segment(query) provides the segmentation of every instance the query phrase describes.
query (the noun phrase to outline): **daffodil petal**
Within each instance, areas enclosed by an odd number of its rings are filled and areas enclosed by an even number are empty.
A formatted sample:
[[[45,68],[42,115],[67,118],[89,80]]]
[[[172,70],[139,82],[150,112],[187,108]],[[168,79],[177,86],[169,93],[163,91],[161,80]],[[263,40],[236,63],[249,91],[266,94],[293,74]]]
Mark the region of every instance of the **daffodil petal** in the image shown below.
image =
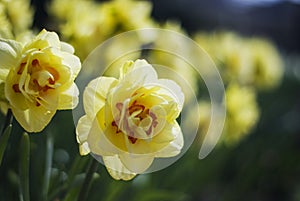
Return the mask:
[[[75,50],[74,50],[73,46],[72,46],[69,44],[65,42],[61,42],[61,50],[67,52],[71,54],[74,54]]]
[[[69,109],[74,109],[78,104],[78,99],[79,91],[76,84],[74,83],[72,83],[71,87],[67,90],[60,94],[59,97],[58,108],[56,108],[60,110]]]
[[[14,76],[14,70],[11,70],[7,76],[7,77],[5,85],[5,91],[6,97],[10,103],[11,106],[14,107],[18,108],[20,110],[24,110],[28,109],[28,107],[27,100],[24,100],[24,95],[23,97],[22,93],[17,93],[13,90],[13,86],[19,86],[14,84],[19,84],[17,77]]]
[[[76,138],[78,143],[83,143],[83,142],[87,141],[88,135],[92,126],[92,122],[91,121],[88,117],[89,116],[85,115],[81,117],[78,122],[76,129]]]
[[[116,180],[126,180],[124,181],[130,180],[136,176],[136,173],[134,173],[128,170],[122,163],[117,154],[112,156],[104,156],[102,157],[105,165],[110,175]]]
[[[160,79],[156,82],[161,86],[168,91],[171,96],[175,99],[177,104],[178,104],[180,111],[183,107],[184,101],[184,95],[179,85],[173,81],[172,80],[164,79]]]
[[[128,170],[135,173],[139,174],[144,172],[149,168],[152,163],[154,159],[154,156],[151,154],[140,155],[131,153],[122,153],[124,154],[120,154],[119,157],[121,161]]]
[[[90,150],[87,142],[85,142],[79,145],[79,149],[80,155],[86,155],[90,153]]]
[[[155,81],[156,79],[157,81],[157,75],[156,71],[152,68],[150,64],[148,64],[142,63],[128,72],[127,72],[126,76],[122,79],[121,78],[121,83],[120,85],[128,86],[129,84],[133,87],[137,86],[141,86],[146,83],[150,83]]]
[[[89,153],[90,151],[87,141],[88,135],[90,130],[92,126],[92,123],[90,119],[89,120],[87,115],[85,115],[79,119],[76,129],[76,137],[77,141],[80,145],[79,150],[80,148],[80,153],[81,155],[85,155]]]
[[[88,135],[87,141],[91,150],[96,154],[99,155],[114,155],[114,153],[118,153],[121,151],[116,147],[108,140],[103,132],[103,131],[99,126],[97,119],[95,119],[92,124],[92,126]]]
[[[177,122],[176,122],[173,127],[172,130],[173,135],[175,136],[173,141],[170,142],[169,145],[162,149],[158,151],[155,155],[157,157],[171,157],[175,156],[179,154],[183,146],[184,142],[184,141],[181,129]]]
[[[0,39],[0,59],[1,63],[0,68],[5,69],[9,69],[15,67],[19,62],[21,57],[20,57],[22,49],[22,48],[21,44],[15,41],[11,40]]]
[[[23,128],[28,132],[38,132],[42,131],[51,120],[54,115],[56,111],[55,109],[51,111],[42,107],[36,107],[25,110],[20,110],[14,107],[12,107],[12,111],[14,116]]]
[[[104,106],[106,99],[107,94],[108,92],[111,88],[112,87],[118,83],[117,79],[108,77],[101,77],[91,81],[85,89],[83,96],[84,108],[87,115],[92,118],[96,115],[99,110]]]

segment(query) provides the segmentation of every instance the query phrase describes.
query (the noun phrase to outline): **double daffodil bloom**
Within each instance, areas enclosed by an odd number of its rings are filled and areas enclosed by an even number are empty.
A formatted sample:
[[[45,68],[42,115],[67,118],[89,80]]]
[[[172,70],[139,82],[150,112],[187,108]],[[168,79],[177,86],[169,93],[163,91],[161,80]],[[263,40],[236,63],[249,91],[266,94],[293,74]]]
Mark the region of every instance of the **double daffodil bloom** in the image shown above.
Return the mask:
[[[79,58],[75,56],[73,47],[66,43],[60,42],[58,35],[55,33],[42,30],[32,41],[24,45],[12,40],[0,40],[0,80],[4,81],[5,85],[5,95],[12,110],[13,114],[16,119],[25,130],[29,132],[40,132],[49,123],[57,110],[68,109],[72,109],[78,104],[78,89],[74,81],[81,68],[81,64]]]
[[[183,135],[180,127],[176,120],[182,109],[184,101],[184,95],[178,85],[173,81],[165,79],[158,79],[157,74],[154,68],[144,60],[136,60],[135,62],[131,61],[125,62],[120,71],[120,78],[106,77],[102,76],[91,81],[84,91],[84,97],[83,102],[86,115],[80,118],[76,130],[81,156],[90,153],[101,156],[106,167],[111,176],[115,179],[131,180],[136,174],[144,173],[150,167],[155,157],[172,157],[179,154],[183,146]]]

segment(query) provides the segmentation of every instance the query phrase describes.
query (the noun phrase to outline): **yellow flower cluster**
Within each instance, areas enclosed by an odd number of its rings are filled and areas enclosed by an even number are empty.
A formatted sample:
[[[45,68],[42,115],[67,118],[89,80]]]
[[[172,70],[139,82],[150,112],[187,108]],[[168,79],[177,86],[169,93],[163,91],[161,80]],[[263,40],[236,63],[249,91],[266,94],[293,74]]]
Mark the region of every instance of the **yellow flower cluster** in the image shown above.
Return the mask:
[[[155,23],[150,17],[152,7],[151,3],[146,1],[124,0],[115,0],[101,3],[89,0],[53,0],[49,8],[50,12],[53,16],[57,18],[59,22],[59,28],[63,38],[74,46],[81,59],[84,59],[93,49],[104,41],[117,34],[122,32],[141,28],[154,27]]]
[[[14,40],[0,39],[0,86],[4,88],[4,92],[6,100],[9,104],[14,116],[24,129],[29,132],[38,132],[45,128],[55,114],[56,110],[68,109],[72,109],[78,104],[78,89],[74,81],[81,68],[81,64],[79,58],[74,55],[74,50],[72,46],[59,40],[58,35],[54,32],[49,32],[43,29],[33,40],[23,44]]]
[[[31,35],[31,33],[30,29],[32,25],[33,21],[33,10],[30,6],[30,0],[0,0],[0,37],[2,38],[13,39],[19,39],[25,37],[24,35]]]
[[[232,32],[210,33],[199,33],[194,36],[195,41],[208,52],[216,64],[225,83],[226,91],[226,110],[227,114],[225,122],[223,134],[220,141],[230,144],[235,144],[249,133],[256,125],[259,118],[259,108],[256,101],[256,90],[269,90],[277,86],[280,82],[283,75],[283,62],[277,49],[270,41],[260,38],[244,38]],[[209,124],[210,114],[210,103],[201,101],[199,107],[201,115],[202,113],[200,124],[201,125],[200,132],[205,133]]]
[[[262,38],[244,38],[232,32],[221,32],[219,33],[199,33],[195,35],[194,40],[203,48],[204,48],[213,59],[220,71],[223,80],[227,83],[234,81],[242,85],[252,86],[258,89],[271,89],[279,84],[283,74],[283,62],[277,49],[270,41]]]
[[[256,125],[260,114],[258,106],[256,100],[256,95],[255,91],[252,87],[242,86],[235,83],[231,83],[227,88],[225,93],[226,97],[226,117],[223,132],[220,139],[220,142],[223,142],[227,145],[235,145],[249,134]],[[200,129],[201,134],[206,133],[210,122],[211,112],[211,106],[209,102],[205,101],[200,101],[199,105],[200,117]],[[202,138],[206,136],[201,136]]]

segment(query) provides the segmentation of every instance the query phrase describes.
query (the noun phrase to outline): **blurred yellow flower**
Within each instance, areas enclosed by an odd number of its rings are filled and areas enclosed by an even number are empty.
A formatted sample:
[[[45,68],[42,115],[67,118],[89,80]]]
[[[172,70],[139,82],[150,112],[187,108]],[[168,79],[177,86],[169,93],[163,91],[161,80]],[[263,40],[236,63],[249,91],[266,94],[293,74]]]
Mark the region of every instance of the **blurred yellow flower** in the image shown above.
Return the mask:
[[[112,77],[100,77],[91,81],[85,90],[83,102],[86,115],[80,118],[76,130],[81,156],[90,153],[102,156],[103,161],[109,172],[114,179],[130,180],[137,174],[145,172],[152,163],[155,157],[171,157],[179,154],[183,146],[183,137],[181,129],[176,120],[182,109],[184,100],[184,96],[179,86],[173,81],[165,79],[158,79],[157,74],[153,67],[144,60],[136,60],[135,62],[131,61],[125,62],[120,71],[120,76],[118,80]]]
[[[74,80],[79,72],[81,67],[79,58],[73,55],[74,51],[73,47],[66,43],[61,42],[55,32],[50,32],[43,30],[30,42],[24,44],[11,40],[0,39],[0,80],[5,81],[5,95],[10,105],[14,116],[23,128],[29,132],[39,132],[49,123],[57,110],[68,109],[74,108],[78,102],[78,90]]]
[[[220,71],[223,80],[228,83],[234,81],[242,85],[252,86],[258,89],[271,89],[279,84],[283,74],[283,62],[279,53],[275,46],[272,42],[265,39],[255,37],[251,38],[242,37],[235,33],[231,32],[205,33],[198,32],[193,38],[206,50],[216,63],[216,64]]]
[[[230,83],[226,89],[226,117],[224,127],[219,143],[225,143],[228,145],[235,145],[247,136],[252,130],[256,125],[258,121],[260,113],[258,105],[256,101],[256,97],[255,90],[251,87],[241,86],[236,83]],[[206,101],[199,101],[199,110],[201,114],[200,119],[200,128],[199,133],[201,136],[201,140],[203,140],[207,131],[209,127],[211,115],[211,106],[210,102]]]
[[[92,50],[106,40],[122,32],[136,29],[156,26],[151,17],[151,11],[152,7],[150,2],[146,1],[124,0],[114,0],[100,3],[98,2],[87,0],[53,0],[49,8],[51,14],[58,19],[59,24],[59,28],[64,38],[75,47],[77,53],[81,59],[85,59]]]
[[[254,90],[250,87],[242,87],[238,85],[233,83],[228,86],[226,90],[226,97],[227,117],[225,122],[224,133],[222,137],[225,142],[229,144],[233,144],[239,141],[247,135],[253,128],[256,124],[258,120],[259,116],[259,111],[258,106],[256,102],[256,95]]]
[[[30,5],[30,0],[0,0],[0,37],[10,39],[14,39],[18,38],[28,32],[31,32],[30,28],[33,22],[33,10]],[[21,8],[21,13],[20,11]]]
[[[254,38],[249,41],[249,47],[251,51],[252,55],[252,65],[253,83],[260,89],[270,89],[276,87],[280,82],[282,78],[284,69],[283,66],[283,62],[281,57],[278,51],[274,45],[269,41],[264,39],[258,38]]]

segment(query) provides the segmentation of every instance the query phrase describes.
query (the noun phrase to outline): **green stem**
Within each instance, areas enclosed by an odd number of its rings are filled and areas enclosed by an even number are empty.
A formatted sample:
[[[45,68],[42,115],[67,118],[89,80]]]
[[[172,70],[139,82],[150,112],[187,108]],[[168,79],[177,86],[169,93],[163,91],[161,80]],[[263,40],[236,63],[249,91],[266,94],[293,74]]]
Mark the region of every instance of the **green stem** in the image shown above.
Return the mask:
[[[81,188],[81,190],[78,197],[78,201],[83,201],[87,200],[88,195],[89,191],[89,190],[91,186],[93,175],[96,171],[98,166],[98,161],[93,158],[92,159],[92,160],[87,173],[83,184]]]
[[[12,125],[10,124],[4,131],[2,135],[0,137],[0,166],[1,166],[4,153],[7,146],[7,143],[11,133]]]
[[[53,141],[52,136],[48,132],[47,139],[46,154],[44,178],[43,189],[42,193],[43,197],[43,200],[47,200],[48,193],[50,180],[51,172],[52,163],[53,151]]]
[[[30,141],[29,136],[25,131],[24,133],[21,140],[20,149],[19,169],[20,181],[20,196],[23,201],[30,201],[29,190],[29,168],[30,148]]]

